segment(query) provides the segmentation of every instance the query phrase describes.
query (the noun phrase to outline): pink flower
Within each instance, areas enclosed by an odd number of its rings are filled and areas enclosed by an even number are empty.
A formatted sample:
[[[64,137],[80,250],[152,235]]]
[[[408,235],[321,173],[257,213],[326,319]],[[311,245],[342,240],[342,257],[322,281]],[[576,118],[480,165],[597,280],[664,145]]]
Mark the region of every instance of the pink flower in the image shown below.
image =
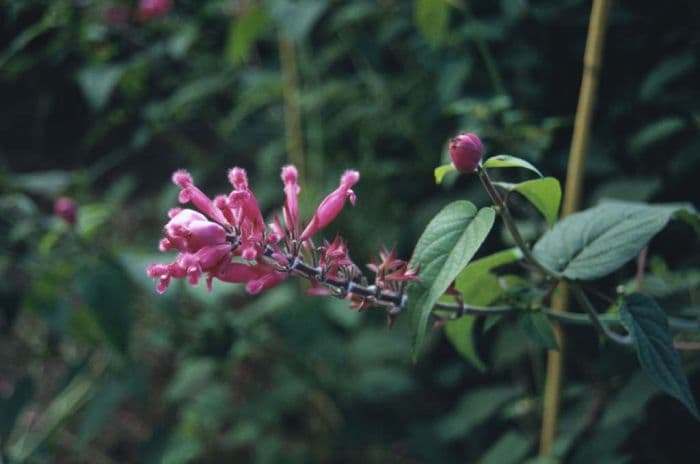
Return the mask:
[[[215,221],[225,225],[227,222],[226,218],[220,209],[214,204],[210,198],[194,185],[191,175],[185,170],[177,170],[172,177],[172,181],[178,186],[182,188],[178,198],[181,203],[185,203],[190,202],[195,205],[198,209]]]
[[[283,166],[281,177],[284,184],[284,190],[286,198],[283,210],[283,214],[286,226],[294,239],[298,236],[298,196],[301,190],[297,182],[298,175],[296,168],[292,165]]]
[[[342,175],[339,187],[325,198],[319,206],[311,221],[301,235],[300,240],[303,241],[308,239],[335,219],[344,207],[345,199],[349,198],[351,204],[355,205],[356,197],[351,187],[359,181],[359,172],[350,170]]]
[[[171,0],[140,0],[137,8],[136,17],[139,21],[147,21],[155,19],[164,15],[171,9],[173,1]]]
[[[312,261],[320,262],[319,274],[313,274],[314,279],[320,277],[339,280],[353,279],[358,267],[350,260],[345,242],[339,237],[314,251],[308,241],[299,247],[299,242],[284,239],[296,239],[298,234],[298,195],[300,191],[294,166],[284,166],[281,177],[284,183],[285,201],[283,212],[285,228],[276,215],[269,227],[265,224],[257,199],[250,188],[245,170],[235,167],[229,171],[228,177],[233,189],[229,194],[216,196],[213,201],[195,185],[191,175],[186,170],[177,170],[171,178],[180,189],[178,198],[181,203],[191,203],[195,208],[173,208],[168,213],[169,219],[163,229],[164,236],[158,245],[161,251],[177,250],[177,255],[171,263],[150,264],[147,269],[148,276],[157,280],[156,289],[159,293],[165,292],[172,279],[186,279],[189,284],[197,285],[204,276],[209,290],[214,279],[232,283],[244,283],[248,292],[254,294],[270,288],[285,280],[295,267],[292,263],[304,263],[303,253],[313,253]],[[348,171],[341,177],[340,186],[322,202],[308,227],[299,239],[301,243],[332,221],[341,211],[347,197],[354,204],[355,196],[351,188],[359,179],[357,171]]]
[[[77,204],[72,198],[63,196],[56,199],[53,206],[54,215],[62,219],[72,226],[75,225],[77,220],[78,206]]]
[[[226,244],[226,231],[220,224],[209,221],[202,214],[190,209],[182,209],[177,212],[164,227],[164,231],[166,236],[161,242],[160,247],[161,251],[166,251],[173,248],[177,249],[181,252],[195,252],[205,246],[212,246]]]
[[[476,171],[481,161],[484,150],[482,143],[477,135],[470,133],[462,133],[450,140],[449,153],[452,160],[453,164],[458,171],[467,173]]]

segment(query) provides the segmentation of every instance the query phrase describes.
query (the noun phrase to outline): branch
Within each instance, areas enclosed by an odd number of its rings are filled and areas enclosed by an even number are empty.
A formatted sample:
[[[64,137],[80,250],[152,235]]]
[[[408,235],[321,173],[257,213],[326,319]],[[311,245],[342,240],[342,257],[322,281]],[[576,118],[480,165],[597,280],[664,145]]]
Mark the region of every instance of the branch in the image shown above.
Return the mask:
[[[546,276],[558,280],[562,280],[562,276],[558,273],[544,266],[533,254],[529,246],[522,237],[518,229],[506,203],[495,188],[485,168],[480,165],[478,169],[478,175],[484,187],[489,195],[509,232],[517,245],[523,253],[526,260]]]

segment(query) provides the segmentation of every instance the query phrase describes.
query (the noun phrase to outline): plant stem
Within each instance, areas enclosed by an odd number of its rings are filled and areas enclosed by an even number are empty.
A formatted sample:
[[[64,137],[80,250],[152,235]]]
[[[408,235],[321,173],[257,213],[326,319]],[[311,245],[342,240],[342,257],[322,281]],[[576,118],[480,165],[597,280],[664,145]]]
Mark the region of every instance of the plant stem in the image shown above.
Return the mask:
[[[478,173],[480,179],[513,239],[522,252],[526,260],[547,276],[558,280],[562,278],[560,274],[545,267],[533,254],[529,246],[522,237],[509,210],[507,205],[494,186],[486,170],[483,166],[479,166]]]
[[[574,130],[569,158],[562,213],[562,218],[576,211],[580,202],[583,174],[597,87],[607,20],[610,4],[610,0],[594,0],[591,13],[584,57],[584,66],[581,86],[574,125]],[[560,326],[554,324],[555,334],[560,351],[548,351],[546,381],[542,424],[540,438],[540,455],[547,456],[551,454],[556,434],[561,399],[563,358],[565,347],[564,335]],[[553,302],[555,309],[565,312],[568,302],[568,289],[563,283]]]
[[[571,283],[569,286],[573,294],[578,301],[590,317],[593,324],[600,333],[612,341],[622,345],[632,345],[632,340],[630,335],[621,335],[613,331],[601,320],[600,316],[593,305],[590,301],[581,287],[577,284]]]

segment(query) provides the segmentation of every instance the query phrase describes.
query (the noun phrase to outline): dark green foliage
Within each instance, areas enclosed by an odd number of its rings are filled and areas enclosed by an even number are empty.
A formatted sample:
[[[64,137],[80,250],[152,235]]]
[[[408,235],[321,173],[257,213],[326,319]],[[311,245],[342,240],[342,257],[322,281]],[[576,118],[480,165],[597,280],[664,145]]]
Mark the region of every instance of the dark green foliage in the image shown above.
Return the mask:
[[[304,160],[300,210],[305,219],[348,167],[361,171],[356,208],[347,208],[324,235],[331,240],[339,230],[348,240],[352,258],[361,266],[384,245],[398,247],[399,257],[408,259],[430,219],[448,202],[467,199],[479,208],[488,204],[477,178],[449,174],[435,187],[434,167],[449,162],[446,141],[461,129],[481,135],[487,156],[512,152],[563,183],[578,90],[590,1],[298,1],[174,0],[171,13],[149,22],[108,23],[108,6],[134,7],[136,0],[3,0],[0,6],[0,447],[1,462],[249,462],[253,463],[524,462],[535,457],[543,392],[542,315],[531,303],[544,297],[548,283],[539,281],[536,296],[525,285],[518,252],[494,253],[513,244],[495,228],[466,270],[476,246],[439,283],[442,291],[451,279],[473,305],[500,304],[499,291],[506,287],[505,300],[532,310],[525,324],[515,318],[450,320],[445,331],[431,329],[426,307],[413,309],[424,342],[418,364],[411,363],[414,332],[406,313],[387,331],[383,312],[349,310],[345,301],[305,296],[297,280],[252,298],[239,286],[215,282],[213,292],[174,283],[165,295],[157,295],[143,268],[149,263],[172,259],[155,251],[167,209],[177,205],[177,191],[168,180],[173,170],[186,167],[209,193],[227,191],[226,168],[244,166],[268,220],[284,199],[278,169],[290,161],[283,104],[289,76],[280,72],[280,41],[294,44]],[[613,2],[584,189],[586,207],[604,198],[662,203],[697,201],[700,47],[698,2],[687,0],[659,7],[658,1]],[[698,422],[675,399],[660,395],[640,372],[632,351],[598,345],[591,328],[570,326],[557,458],[564,462],[692,462],[700,453]],[[653,296],[669,316],[700,318],[697,237],[690,228],[672,221],[651,243],[642,291]],[[515,218],[531,225],[525,239],[534,244],[559,212],[554,183],[521,169],[493,169],[493,177],[509,190]],[[695,350],[668,357],[689,376],[687,386],[679,375],[657,376],[656,384],[690,406],[699,395],[698,358]],[[602,257],[628,263],[672,215],[655,209],[652,229],[633,228]],[[75,230],[50,214],[54,198],[69,194],[81,205]],[[614,299],[617,283],[600,266],[571,278],[598,278],[588,289]],[[623,305],[621,314],[638,341],[647,331]],[[636,289],[633,264],[615,272],[630,293]],[[670,353],[666,334],[663,347],[639,357],[648,372],[655,353]],[[683,331],[674,341],[691,346],[699,340]],[[618,216],[603,228],[614,231]]]

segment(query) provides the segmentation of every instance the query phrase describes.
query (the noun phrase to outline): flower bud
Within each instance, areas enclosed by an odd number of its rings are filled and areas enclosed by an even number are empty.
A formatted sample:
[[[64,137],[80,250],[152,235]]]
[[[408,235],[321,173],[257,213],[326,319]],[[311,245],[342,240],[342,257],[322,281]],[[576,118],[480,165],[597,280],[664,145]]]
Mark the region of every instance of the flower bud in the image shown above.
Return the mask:
[[[453,164],[458,171],[463,172],[473,172],[477,170],[482,158],[484,149],[482,143],[477,135],[470,133],[462,133],[450,140],[449,153]]]
[[[55,200],[53,208],[54,214],[64,220],[73,227],[75,224],[77,219],[78,205],[72,198],[68,197],[60,197]]]

